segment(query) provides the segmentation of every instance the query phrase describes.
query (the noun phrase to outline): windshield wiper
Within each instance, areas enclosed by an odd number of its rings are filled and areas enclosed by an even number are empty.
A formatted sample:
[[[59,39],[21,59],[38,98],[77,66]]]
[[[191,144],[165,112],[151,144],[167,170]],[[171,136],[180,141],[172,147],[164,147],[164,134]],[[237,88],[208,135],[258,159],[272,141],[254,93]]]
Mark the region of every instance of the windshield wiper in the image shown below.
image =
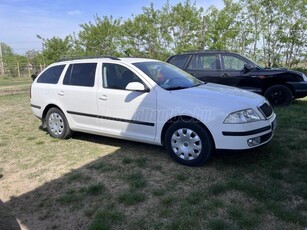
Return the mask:
[[[200,83],[199,83],[195,85],[194,85],[190,87],[197,87],[201,85],[207,84],[207,82],[202,82]]]
[[[177,90],[189,88],[190,87],[182,86],[177,86],[173,87],[165,88],[167,90]]]
[[[198,86],[206,84],[206,82],[202,82],[195,85],[189,86],[177,86],[166,88],[164,89],[169,90],[177,90],[189,88],[195,87],[199,87]]]

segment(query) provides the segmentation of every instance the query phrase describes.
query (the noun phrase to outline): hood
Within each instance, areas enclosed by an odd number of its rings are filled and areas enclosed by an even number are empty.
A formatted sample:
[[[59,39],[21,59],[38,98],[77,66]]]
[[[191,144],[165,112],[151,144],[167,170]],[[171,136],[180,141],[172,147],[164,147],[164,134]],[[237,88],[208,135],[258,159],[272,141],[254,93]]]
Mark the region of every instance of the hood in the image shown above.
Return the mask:
[[[266,101],[265,98],[260,95],[248,91],[233,87],[217,84],[209,83],[196,87],[193,87],[185,89],[179,90],[175,90],[171,91],[172,94],[177,95],[181,95],[185,98],[195,97],[195,103],[203,102],[205,101],[209,104],[219,106],[219,105],[224,108],[228,107],[232,108],[236,107],[238,110],[243,109],[250,108],[254,106],[258,106]]]
[[[286,68],[266,68],[256,69],[256,67],[253,71],[253,72],[257,72],[262,75],[275,75],[280,74],[287,73],[290,71]]]
[[[306,75],[302,72],[297,71],[293,70],[288,70],[287,72],[297,75],[301,76],[306,82],[305,76],[306,78]]]
[[[285,68],[263,68],[259,69],[255,68],[252,72],[256,72],[262,75],[277,75],[281,74],[290,73],[294,75],[303,76],[303,73],[298,71],[292,70]]]

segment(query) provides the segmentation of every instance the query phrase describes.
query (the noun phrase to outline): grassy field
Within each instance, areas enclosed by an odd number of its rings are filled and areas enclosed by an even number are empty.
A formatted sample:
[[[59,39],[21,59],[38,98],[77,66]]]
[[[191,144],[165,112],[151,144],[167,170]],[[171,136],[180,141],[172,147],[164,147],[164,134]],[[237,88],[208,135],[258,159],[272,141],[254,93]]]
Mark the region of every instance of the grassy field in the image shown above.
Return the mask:
[[[11,94],[27,92],[32,81],[32,79],[27,77],[14,78],[10,77],[0,77],[0,95],[4,95]]]
[[[236,154],[215,154],[209,162],[202,167],[193,168],[180,165],[171,160],[162,147],[155,146],[78,133],[68,140],[59,140],[51,138],[45,131],[40,129],[40,121],[33,116],[30,110],[28,94],[0,95],[0,117],[1,121],[0,146],[0,225],[13,229],[17,222],[26,229],[228,229],[306,229],[307,222],[307,100],[296,101],[290,107],[277,109],[278,125],[274,139],[267,145],[253,151]]]

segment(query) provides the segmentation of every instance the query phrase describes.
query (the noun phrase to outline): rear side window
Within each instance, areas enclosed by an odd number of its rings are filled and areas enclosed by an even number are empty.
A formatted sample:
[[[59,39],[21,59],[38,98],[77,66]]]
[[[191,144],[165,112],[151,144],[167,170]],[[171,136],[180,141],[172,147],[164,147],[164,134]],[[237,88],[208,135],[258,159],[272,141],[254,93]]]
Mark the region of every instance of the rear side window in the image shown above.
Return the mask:
[[[170,61],[169,59],[169,63],[178,67],[182,69],[184,68],[187,61],[190,56],[191,55],[180,55],[176,56],[171,57]]]
[[[215,54],[197,54],[195,55],[194,55],[188,67],[188,69],[193,70],[197,69],[198,70],[216,70],[217,68],[217,58]]]
[[[63,70],[65,66],[66,65],[58,65],[49,68],[41,74],[37,81],[37,83],[44,83],[53,84],[57,84]]]
[[[95,82],[95,76],[97,63],[82,63],[78,64],[71,64],[67,70],[62,84],[67,85],[82,86],[89,87],[93,87]]]

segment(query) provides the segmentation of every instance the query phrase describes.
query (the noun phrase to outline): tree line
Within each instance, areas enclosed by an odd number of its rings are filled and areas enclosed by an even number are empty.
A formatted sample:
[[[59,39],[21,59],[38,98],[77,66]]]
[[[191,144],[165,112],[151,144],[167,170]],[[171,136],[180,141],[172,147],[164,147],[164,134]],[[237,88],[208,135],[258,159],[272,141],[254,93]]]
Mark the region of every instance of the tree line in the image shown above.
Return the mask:
[[[297,67],[306,67],[307,57],[306,53],[307,49],[307,19],[306,0],[224,0],[225,5],[221,10],[211,5],[206,11],[201,7],[197,7],[197,3],[187,0],[171,6],[168,0],[161,8],[156,9],[153,3],[142,9],[142,13],[126,19],[95,15],[93,21],[80,25],[80,31],[69,35],[64,38],[54,37],[46,39],[37,34],[37,38],[41,40],[43,45],[43,50],[39,52],[34,50],[27,51],[24,55],[16,55],[10,47],[2,46],[4,63],[8,65],[12,59],[19,59],[26,63],[30,63],[36,67],[49,64],[63,57],[80,56],[95,56],[104,55],[145,57],[163,60],[173,54],[188,51],[210,49],[226,50],[240,53],[264,65],[271,67],[284,66],[292,68]]]

